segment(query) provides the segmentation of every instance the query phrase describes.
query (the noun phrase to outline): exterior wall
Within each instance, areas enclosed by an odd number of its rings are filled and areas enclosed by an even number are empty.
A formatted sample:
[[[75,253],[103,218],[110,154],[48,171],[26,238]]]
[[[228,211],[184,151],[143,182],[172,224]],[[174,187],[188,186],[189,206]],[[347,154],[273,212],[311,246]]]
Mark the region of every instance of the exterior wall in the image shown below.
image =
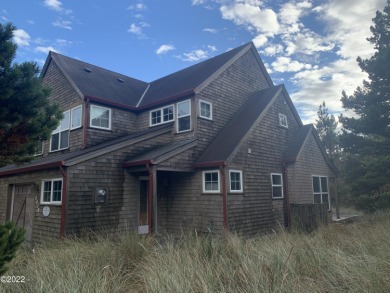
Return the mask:
[[[111,130],[107,130],[94,128],[90,126],[90,121],[88,121],[87,136],[87,147],[101,143],[110,140],[142,130],[137,128],[136,127],[137,114],[129,111],[102,105],[102,107],[109,108],[111,109]],[[90,106],[89,106],[87,111],[90,111]],[[100,105],[95,104],[99,107]]]
[[[158,198],[158,231],[162,233],[166,232],[175,234],[196,229],[198,232],[208,232],[210,230],[217,233],[221,232],[223,227],[222,198],[222,194],[206,194],[202,193],[202,171],[198,170],[199,171],[186,173],[184,172],[158,172],[158,177],[163,178],[165,177],[169,185],[168,190],[165,195]]]
[[[66,228],[66,233],[78,233],[85,229],[89,229],[98,230],[105,227],[115,228],[124,226],[132,228],[137,220],[134,207],[138,199],[136,179],[122,167],[122,163],[140,154],[148,151],[161,145],[167,144],[171,139],[171,134],[168,133],[130,146],[110,153],[78,164],[68,168],[68,212]],[[108,193],[108,198],[105,204],[94,204],[94,193],[96,187],[106,188]]]
[[[5,223],[6,219],[5,215],[10,213],[6,211],[11,205],[10,203],[11,199],[9,191],[13,184],[31,184],[32,186],[31,190],[32,194],[35,198],[35,209],[32,232],[32,240],[35,242],[42,242],[49,239],[60,238],[61,209],[61,205],[40,204],[41,197],[42,179],[62,178],[62,175],[58,168],[54,169],[22,174],[15,176],[1,177],[0,184],[0,203],[1,201],[0,209],[1,221]],[[42,210],[44,206],[50,206],[50,213],[48,217],[43,217]]]
[[[219,133],[233,116],[238,112],[253,92],[269,87],[266,78],[262,73],[256,57],[251,49],[229,67],[219,76],[213,81],[196,96],[195,104],[196,114],[196,131],[199,142],[196,152],[195,157],[199,156]],[[213,121],[205,119],[199,117],[199,99],[212,103],[213,109]]]
[[[299,125],[287,103],[284,94],[280,94],[273,103],[263,117],[256,125],[249,135],[243,140],[242,144],[229,163],[229,169],[234,167],[243,171],[243,176],[244,186],[243,194],[228,194],[228,223],[231,229],[246,233],[252,233],[275,227],[277,221],[283,226],[285,224],[284,219],[285,199],[272,199],[271,173],[279,173],[283,174],[283,168],[282,159],[287,147],[292,141]],[[279,126],[279,113],[283,113],[287,116],[288,124],[288,129]]]
[[[290,199],[290,203],[305,204],[312,204],[314,199],[313,197],[312,180],[312,175],[328,176],[328,186],[330,182],[329,178],[335,177],[335,175],[326,162],[320,149],[312,133],[311,133],[301,151],[296,162],[288,166],[288,183]],[[333,189],[329,186],[329,192]]]
[[[50,102],[58,103],[62,110],[65,111],[69,110],[80,105],[83,105],[83,118],[85,114],[84,102],[80,96],[62,73],[58,67],[55,62],[51,62],[44,77],[42,81],[43,84],[51,88],[51,94],[49,98]],[[69,149],[61,151],[50,153],[50,140],[44,142],[44,155],[56,155],[62,152],[67,152],[79,149],[83,143],[83,132],[82,127],[74,130],[70,130],[70,140]],[[84,120],[82,118],[82,126]]]

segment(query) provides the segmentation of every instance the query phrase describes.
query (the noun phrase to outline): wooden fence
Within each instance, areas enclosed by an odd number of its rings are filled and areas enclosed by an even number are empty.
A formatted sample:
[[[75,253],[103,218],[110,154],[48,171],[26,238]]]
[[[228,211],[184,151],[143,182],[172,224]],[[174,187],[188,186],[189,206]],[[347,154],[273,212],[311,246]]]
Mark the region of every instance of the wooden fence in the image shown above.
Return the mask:
[[[324,204],[291,204],[291,228],[294,230],[300,230],[309,233],[321,226],[328,224],[328,204],[326,203]]]

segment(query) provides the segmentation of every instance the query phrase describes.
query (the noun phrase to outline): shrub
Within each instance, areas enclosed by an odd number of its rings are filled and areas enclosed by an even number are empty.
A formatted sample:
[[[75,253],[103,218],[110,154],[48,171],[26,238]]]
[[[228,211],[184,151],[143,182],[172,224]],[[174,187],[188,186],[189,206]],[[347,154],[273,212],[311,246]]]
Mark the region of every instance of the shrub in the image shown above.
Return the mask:
[[[15,256],[18,247],[24,240],[24,236],[25,232],[24,229],[15,227],[12,221],[5,224],[0,224],[0,275],[3,275],[7,270],[6,264],[12,260]]]

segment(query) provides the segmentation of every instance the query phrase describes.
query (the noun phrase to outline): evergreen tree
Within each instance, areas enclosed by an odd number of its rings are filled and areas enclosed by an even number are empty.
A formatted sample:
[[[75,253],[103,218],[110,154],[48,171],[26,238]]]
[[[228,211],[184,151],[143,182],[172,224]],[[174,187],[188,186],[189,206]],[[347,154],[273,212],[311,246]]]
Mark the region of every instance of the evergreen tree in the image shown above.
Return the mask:
[[[3,275],[7,269],[5,265],[9,262],[15,257],[17,249],[24,240],[24,236],[25,232],[24,229],[19,228],[15,227],[12,222],[8,222],[5,224],[0,224],[0,275]]]
[[[29,160],[34,153],[38,145],[44,140],[48,139],[51,133],[57,126],[62,115],[58,105],[53,105],[49,103],[48,97],[50,93],[49,89],[43,86],[39,77],[39,69],[36,63],[32,62],[27,62],[20,64],[13,64],[13,60],[15,56],[17,47],[12,40],[15,27],[9,23],[5,25],[0,24],[0,167],[15,162],[20,162]]]
[[[315,126],[322,142],[328,155],[334,163],[337,158],[339,153],[339,145],[338,136],[336,131],[338,124],[333,114],[329,115],[328,110],[326,106],[325,101],[320,105],[318,111],[317,110],[318,118],[316,121]]]
[[[373,44],[376,50],[372,57],[368,59],[357,58],[357,61],[361,69],[368,74],[368,80],[363,81],[363,86],[356,89],[353,95],[347,96],[344,91],[341,99],[344,108],[355,113],[353,117],[339,116],[344,129],[340,139],[341,146],[348,154],[348,175],[353,195],[368,194],[378,194],[386,190],[386,186],[390,184],[390,0],[388,2],[382,13],[378,11],[373,19],[374,24],[371,28],[372,37],[366,39]]]

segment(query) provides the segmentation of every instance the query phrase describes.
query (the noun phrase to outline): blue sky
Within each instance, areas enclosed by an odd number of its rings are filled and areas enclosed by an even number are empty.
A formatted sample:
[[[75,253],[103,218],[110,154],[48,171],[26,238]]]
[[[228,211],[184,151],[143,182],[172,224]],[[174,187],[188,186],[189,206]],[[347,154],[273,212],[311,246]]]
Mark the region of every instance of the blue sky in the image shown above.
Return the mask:
[[[330,111],[337,115],[343,111],[340,101],[342,89],[350,95],[366,76],[356,64],[356,57],[369,58],[373,52],[373,46],[365,39],[370,36],[369,28],[377,10],[383,10],[387,0],[295,0],[291,1],[271,0],[267,1],[251,0],[122,0],[109,1],[95,0],[70,1],[59,0],[3,0],[0,5],[0,23],[12,22],[17,28],[13,37],[18,46],[16,62],[35,61],[42,66],[50,50],[106,68],[145,81],[151,81],[219,54],[248,42],[253,41],[275,84],[285,84],[304,122],[315,122],[319,104],[325,100]]]

